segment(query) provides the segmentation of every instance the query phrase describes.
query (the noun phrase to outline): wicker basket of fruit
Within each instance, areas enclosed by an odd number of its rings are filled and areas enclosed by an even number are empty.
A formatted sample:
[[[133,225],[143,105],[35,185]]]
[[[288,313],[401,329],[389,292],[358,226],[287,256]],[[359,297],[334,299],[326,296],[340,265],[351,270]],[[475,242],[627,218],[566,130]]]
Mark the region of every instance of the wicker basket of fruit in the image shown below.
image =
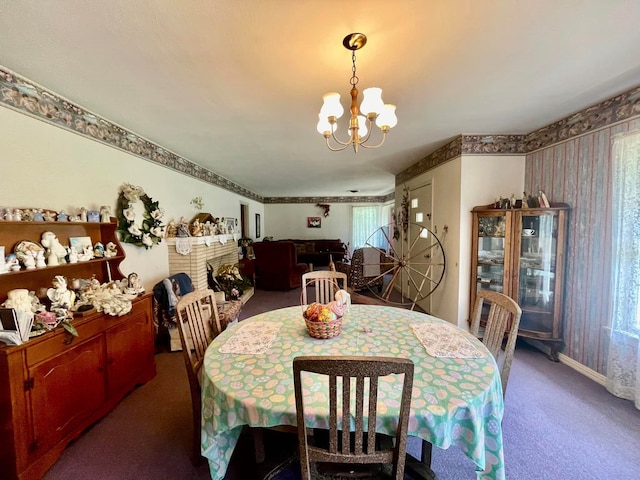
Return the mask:
[[[310,336],[320,339],[328,339],[340,335],[342,323],[342,316],[338,316],[326,305],[324,305],[313,301],[303,312],[303,316]]]

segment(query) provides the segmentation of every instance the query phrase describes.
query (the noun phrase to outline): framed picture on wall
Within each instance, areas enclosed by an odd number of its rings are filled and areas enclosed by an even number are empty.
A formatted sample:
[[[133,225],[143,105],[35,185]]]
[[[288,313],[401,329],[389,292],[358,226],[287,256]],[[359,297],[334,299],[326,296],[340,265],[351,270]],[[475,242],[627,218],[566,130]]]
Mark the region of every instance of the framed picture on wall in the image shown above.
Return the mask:
[[[261,223],[260,214],[255,213],[255,223],[256,237],[258,240],[261,235]]]
[[[307,217],[307,228],[321,228],[321,217]]]

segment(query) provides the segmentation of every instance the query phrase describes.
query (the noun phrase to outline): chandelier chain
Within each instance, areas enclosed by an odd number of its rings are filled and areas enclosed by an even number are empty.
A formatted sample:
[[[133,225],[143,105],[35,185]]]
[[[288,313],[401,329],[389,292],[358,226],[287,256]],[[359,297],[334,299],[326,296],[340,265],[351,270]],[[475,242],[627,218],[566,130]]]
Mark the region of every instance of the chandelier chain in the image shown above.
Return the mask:
[[[356,50],[352,51],[352,76],[350,80],[350,84],[354,87],[358,84],[359,79],[356,75],[356,58],[355,51]]]

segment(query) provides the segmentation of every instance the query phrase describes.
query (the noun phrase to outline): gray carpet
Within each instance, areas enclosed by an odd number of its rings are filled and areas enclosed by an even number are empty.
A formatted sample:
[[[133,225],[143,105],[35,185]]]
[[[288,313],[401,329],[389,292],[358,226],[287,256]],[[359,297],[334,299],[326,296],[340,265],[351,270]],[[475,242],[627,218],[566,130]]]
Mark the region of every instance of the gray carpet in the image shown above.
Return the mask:
[[[525,344],[517,345],[506,397],[503,427],[507,478],[515,480],[635,480],[640,477],[640,413],[630,402],[613,397],[601,386],[562,364],[549,361],[544,355]],[[191,417],[188,385],[181,352],[156,354],[158,374],[155,379],[131,393],[108,415],[67,448],[62,457],[45,476],[45,480],[143,480],[203,480],[210,479],[207,464],[194,468],[190,462]],[[295,441],[276,432],[268,433],[266,444],[268,461],[259,467],[254,464],[250,436],[243,435],[234,454],[226,479],[231,480],[261,479],[295,447]],[[445,450],[434,448],[432,467],[440,480],[475,480],[474,466],[456,446]],[[243,309],[242,318],[270,309],[299,304],[299,289],[288,292],[272,292],[258,291]],[[419,442],[410,441],[409,450],[416,453],[419,448]]]

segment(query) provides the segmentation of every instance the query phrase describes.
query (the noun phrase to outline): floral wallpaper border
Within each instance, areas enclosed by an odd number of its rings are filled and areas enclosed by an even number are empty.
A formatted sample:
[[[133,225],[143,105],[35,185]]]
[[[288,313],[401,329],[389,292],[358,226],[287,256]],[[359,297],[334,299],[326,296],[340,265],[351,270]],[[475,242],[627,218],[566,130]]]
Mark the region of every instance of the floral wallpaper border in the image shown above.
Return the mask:
[[[408,168],[396,175],[396,185],[400,185],[410,179],[442,164],[462,154],[476,155],[491,154],[528,154],[557,143],[589,133],[630,119],[640,114],[640,85],[623,93],[601,102],[563,119],[525,135],[461,135],[455,138],[450,142]]]

